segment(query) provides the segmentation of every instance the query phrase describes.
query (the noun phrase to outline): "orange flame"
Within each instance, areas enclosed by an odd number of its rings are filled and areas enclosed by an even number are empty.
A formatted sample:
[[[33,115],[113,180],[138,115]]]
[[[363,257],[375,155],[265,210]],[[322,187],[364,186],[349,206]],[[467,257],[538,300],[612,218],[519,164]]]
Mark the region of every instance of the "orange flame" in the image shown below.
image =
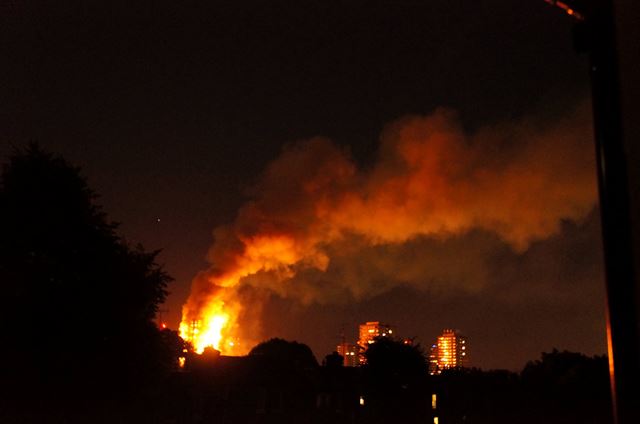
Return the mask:
[[[242,312],[242,308],[237,298],[236,288],[243,278],[262,272],[270,272],[276,274],[280,280],[294,275],[289,267],[303,260],[303,250],[296,245],[293,239],[284,235],[257,235],[243,240],[244,247],[241,253],[234,258],[233,264],[235,268],[221,275],[207,278],[204,284],[217,288],[216,293],[205,300],[199,309],[193,310],[186,305],[183,314],[183,319],[180,325],[180,336],[192,344],[195,352],[200,354],[208,347],[212,347],[226,355],[237,355],[246,354],[248,346],[240,342],[237,334],[239,317]],[[321,254],[317,260],[319,267],[326,263]]]
[[[224,300],[224,292],[221,292],[219,297],[212,299],[200,310],[198,318],[188,319],[191,315],[185,314],[180,325],[180,336],[191,343],[195,352],[201,354],[206,347],[211,347],[226,355],[235,355],[245,353],[240,351],[240,345],[231,331],[237,326],[237,318],[239,314],[239,305]]]

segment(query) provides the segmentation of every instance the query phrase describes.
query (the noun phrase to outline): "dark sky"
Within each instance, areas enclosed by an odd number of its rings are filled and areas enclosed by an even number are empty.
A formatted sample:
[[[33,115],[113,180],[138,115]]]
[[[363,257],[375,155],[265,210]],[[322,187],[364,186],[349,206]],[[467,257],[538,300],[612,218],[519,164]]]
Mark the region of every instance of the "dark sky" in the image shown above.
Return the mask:
[[[482,133],[501,133],[499,149],[518,149],[519,136],[533,131],[503,130],[504,126],[563,127],[562,119],[588,107],[587,61],[572,51],[570,19],[540,0],[490,0],[479,2],[464,0],[132,1],[5,2],[0,3],[0,35],[3,59],[0,74],[0,153],[5,158],[12,148],[34,140],[81,167],[111,218],[122,223],[121,232],[130,242],[140,242],[148,249],[164,248],[160,260],[176,279],[166,306],[169,325],[176,328],[194,275],[210,266],[205,259],[215,228],[233,223],[240,207],[261,190],[265,168],[296,142],[320,135],[350,153],[350,160],[364,175],[381,161],[380,135],[389,124],[408,115],[430,116],[440,106],[456,111],[461,131],[481,136],[469,138],[482,145]],[[332,266],[322,278],[308,277],[307,281],[339,279],[349,286],[356,279],[368,280],[360,289],[342,287],[332,295],[300,296],[295,289],[262,295],[260,338],[280,336],[308,343],[319,358],[333,350],[342,326],[352,339],[361,320],[383,320],[396,326],[400,335],[415,336],[426,346],[444,326],[458,328],[468,335],[474,365],[516,369],[554,347],[596,353],[605,353],[604,304],[598,216],[593,203],[588,213],[556,214],[558,227],[520,246],[497,226],[473,225],[455,234],[416,236],[398,243],[363,244],[355,253],[334,252]],[[541,201],[540,210],[557,210]],[[563,173],[563,160],[553,165]]]

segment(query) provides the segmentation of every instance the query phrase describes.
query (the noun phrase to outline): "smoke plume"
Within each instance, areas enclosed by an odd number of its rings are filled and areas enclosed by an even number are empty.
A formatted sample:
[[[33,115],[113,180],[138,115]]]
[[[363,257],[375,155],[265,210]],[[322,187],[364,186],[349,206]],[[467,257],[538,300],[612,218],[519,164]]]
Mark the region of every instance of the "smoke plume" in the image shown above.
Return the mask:
[[[327,291],[336,290],[336,283],[322,280],[339,275],[350,281],[348,268],[375,264],[382,269],[393,269],[393,259],[418,240],[440,241],[447,250],[428,261],[432,275],[438,276],[438,266],[463,273],[468,266],[455,259],[456,251],[464,235],[482,234],[520,254],[536,241],[545,239],[557,233],[563,220],[582,221],[593,208],[596,197],[594,159],[587,108],[582,106],[574,112],[551,123],[542,123],[533,118],[481,128],[471,133],[465,131],[453,110],[440,109],[427,116],[409,116],[392,123],[382,132],[376,164],[365,170],[359,169],[347,150],[324,138],[314,138],[287,146],[279,157],[270,163],[251,193],[251,198],[239,211],[235,221],[214,231],[215,241],[208,254],[211,267],[195,278],[190,296],[183,310],[183,325],[221,310],[227,317],[222,330],[222,340],[238,336],[247,338],[246,314],[251,312],[254,323],[261,299],[243,300],[243,288],[249,286],[310,302],[327,299]],[[337,286],[357,298],[389,288],[369,286],[367,280]],[[327,273],[334,260],[343,274]],[[359,255],[368,257],[364,265],[354,259]],[[481,264],[477,264],[477,277],[481,279]],[[417,265],[414,272],[425,272],[424,267]],[[398,272],[412,273],[404,268]]]

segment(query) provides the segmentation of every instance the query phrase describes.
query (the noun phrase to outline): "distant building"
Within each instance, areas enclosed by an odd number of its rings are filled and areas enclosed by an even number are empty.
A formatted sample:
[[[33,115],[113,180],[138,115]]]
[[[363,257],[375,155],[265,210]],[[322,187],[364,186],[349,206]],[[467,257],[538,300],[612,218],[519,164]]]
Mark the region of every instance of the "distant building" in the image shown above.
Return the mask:
[[[430,353],[429,364],[429,372],[431,375],[440,374],[443,370],[448,369],[462,368],[468,365],[468,349],[466,337],[462,336],[458,331],[450,329],[445,329],[441,335],[437,338],[436,344],[432,345]]]
[[[438,355],[437,344],[433,344],[430,348],[429,357],[429,374],[432,375],[439,374],[438,359]]]
[[[363,354],[371,343],[373,343],[377,337],[391,337],[393,334],[393,329],[388,325],[376,321],[374,322],[367,322],[359,326],[359,339],[357,344],[360,348],[359,363],[363,364],[366,362]]]
[[[337,346],[337,351],[343,358],[343,366],[354,367],[359,365],[359,346],[354,344],[348,343],[343,343]]]
[[[378,337],[385,337],[393,335],[393,331],[391,326],[376,321],[374,322],[367,322],[359,326],[359,339],[357,344],[362,348],[365,349]]]

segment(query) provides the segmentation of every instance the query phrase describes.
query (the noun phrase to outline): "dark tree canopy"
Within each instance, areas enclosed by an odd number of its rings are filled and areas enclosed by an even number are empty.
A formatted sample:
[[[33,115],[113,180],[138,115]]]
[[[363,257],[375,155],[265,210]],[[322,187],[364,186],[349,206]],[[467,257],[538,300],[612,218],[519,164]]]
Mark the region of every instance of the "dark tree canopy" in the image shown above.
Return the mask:
[[[559,351],[555,349],[549,353],[542,353],[541,359],[527,363],[520,375],[522,402],[519,410],[527,410],[530,422],[549,421],[549,417],[553,417],[553,422],[571,423],[611,423],[611,401],[608,374],[608,359],[604,356],[589,357],[580,353],[567,351]]]
[[[255,346],[249,353],[250,356],[262,356],[290,363],[297,368],[308,369],[317,367],[318,363],[310,348],[306,345],[295,341],[288,341],[278,338],[273,338]]]
[[[140,247],[132,248],[115,233],[116,227],[95,203],[96,198],[77,168],[70,166],[67,162],[32,145],[24,151],[17,151],[3,167],[0,183],[0,288],[2,292],[0,318],[7,348],[3,348],[1,366],[5,372],[19,374],[22,382],[29,373],[31,380],[72,384],[83,379],[99,382],[106,378],[138,378],[167,362],[162,353],[169,355],[171,348],[165,346],[166,341],[173,338],[158,331],[153,322],[159,304],[165,300],[167,283],[172,279],[154,262],[158,252],[146,252]]]
[[[343,367],[344,365],[344,357],[337,352],[335,351],[330,354],[326,355],[322,365],[329,369],[338,369]]]
[[[589,357],[580,353],[567,351],[559,351],[555,349],[548,353],[543,353],[540,360],[528,362],[520,374],[524,385],[536,394],[554,399],[563,399],[564,403],[568,404],[572,402],[578,403],[587,399],[607,399],[609,394],[608,379],[608,359],[604,356]]]
[[[426,360],[419,345],[406,344],[402,341],[380,336],[374,343],[369,345],[365,353],[366,363],[364,367],[364,396],[368,405],[364,415],[364,422],[373,423],[404,422],[415,422],[415,417],[424,415],[425,400],[429,394],[426,386],[427,372]]]
[[[373,374],[400,381],[405,381],[426,374],[427,366],[425,357],[419,345],[408,344],[403,342],[386,337],[381,337],[376,339],[375,343],[371,344],[365,352],[367,370]]]

